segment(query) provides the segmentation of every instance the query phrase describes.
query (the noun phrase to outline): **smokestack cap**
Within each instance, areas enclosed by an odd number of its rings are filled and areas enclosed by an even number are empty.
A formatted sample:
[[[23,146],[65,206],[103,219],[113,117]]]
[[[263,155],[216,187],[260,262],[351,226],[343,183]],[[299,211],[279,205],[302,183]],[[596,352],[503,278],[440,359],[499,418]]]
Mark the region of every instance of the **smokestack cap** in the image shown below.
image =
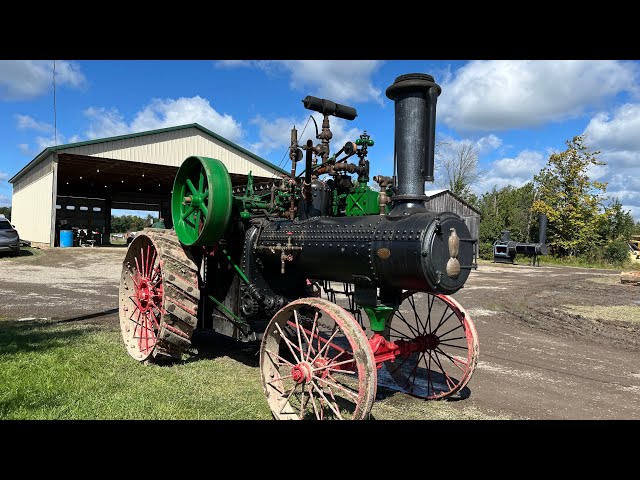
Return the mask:
[[[387,88],[386,95],[389,99],[394,100],[400,94],[406,91],[418,91],[422,90],[427,91],[432,87],[436,87],[438,95],[441,93],[441,87],[435,83],[434,79],[431,75],[420,73],[409,73],[397,77],[392,85]]]

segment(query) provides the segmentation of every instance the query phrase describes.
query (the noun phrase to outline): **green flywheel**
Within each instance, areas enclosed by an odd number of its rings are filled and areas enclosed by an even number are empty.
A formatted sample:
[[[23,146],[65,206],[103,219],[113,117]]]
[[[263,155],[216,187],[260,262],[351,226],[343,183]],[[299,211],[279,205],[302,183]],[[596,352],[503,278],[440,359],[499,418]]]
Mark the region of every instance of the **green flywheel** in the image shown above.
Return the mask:
[[[186,159],[178,170],[174,183],[171,203],[173,224],[176,233],[181,243],[188,246],[199,246],[215,244],[223,235],[229,223],[232,210],[232,185],[230,176],[224,164],[219,160],[205,157],[193,156]]]

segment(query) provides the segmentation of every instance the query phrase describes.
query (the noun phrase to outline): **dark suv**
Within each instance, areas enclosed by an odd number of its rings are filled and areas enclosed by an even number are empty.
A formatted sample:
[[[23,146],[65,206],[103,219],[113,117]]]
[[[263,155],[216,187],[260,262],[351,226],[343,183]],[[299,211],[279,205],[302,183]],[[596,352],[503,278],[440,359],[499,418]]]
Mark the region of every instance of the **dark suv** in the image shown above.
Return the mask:
[[[0,253],[7,252],[11,252],[13,256],[18,256],[20,253],[20,239],[18,233],[7,219],[0,216]]]

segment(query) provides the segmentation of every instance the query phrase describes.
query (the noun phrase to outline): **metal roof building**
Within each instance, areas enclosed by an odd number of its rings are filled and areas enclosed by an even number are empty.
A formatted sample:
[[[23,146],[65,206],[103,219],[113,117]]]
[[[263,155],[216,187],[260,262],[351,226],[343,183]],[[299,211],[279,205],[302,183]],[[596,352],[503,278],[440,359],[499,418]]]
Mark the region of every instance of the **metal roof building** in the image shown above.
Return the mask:
[[[479,255],[479,228],[481,215],[479,210],[451,192],[449,189],[433,190],[425,191],[425,195],[429,197],[425,204],[427,209],[437,211],[449,211],[460,215],[469,229],[472,239],[476,240],[475,247],[475,253],[477,258]]]
[[[57,231],[62,227],[92,228],[108,233],[110,229],[111,209],[122,209],[159,211],[164,218],[167,228],[171,228],[170,198],[174,177],[179,167],[186,158],[193,155],[217,158],[225,164],[235,185],[243,185],[250,170],[257,180],[265,180],[288,173],[259,156],[197,124],[185,125],[46,148],[8,181],[13,184],[12,207],[12,221],[23,238],[37,244],[53,246],[58,244]]]

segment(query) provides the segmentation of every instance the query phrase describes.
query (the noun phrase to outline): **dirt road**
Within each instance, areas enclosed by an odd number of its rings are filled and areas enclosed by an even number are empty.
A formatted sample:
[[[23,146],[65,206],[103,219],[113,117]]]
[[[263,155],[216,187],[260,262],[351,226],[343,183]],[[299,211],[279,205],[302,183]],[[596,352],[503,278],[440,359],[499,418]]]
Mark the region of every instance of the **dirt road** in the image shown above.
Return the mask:
[[[536,419],[640,419],[640,287],[620,285],[618,272],[574,268],[498,265],[486,263],[472,273],[467,285],[454,296],[470,313],[476,324],[480,341],[480,362],[468,386],[471,394],[463,400],[449,403],[455,408],[473,406],[489,415]],[[109,323],[118,328],[116,308],[119,276],[125,248],[74,248],[49,251],[44,255],[14,259],[0,258],[0,319],[50,318]]]

